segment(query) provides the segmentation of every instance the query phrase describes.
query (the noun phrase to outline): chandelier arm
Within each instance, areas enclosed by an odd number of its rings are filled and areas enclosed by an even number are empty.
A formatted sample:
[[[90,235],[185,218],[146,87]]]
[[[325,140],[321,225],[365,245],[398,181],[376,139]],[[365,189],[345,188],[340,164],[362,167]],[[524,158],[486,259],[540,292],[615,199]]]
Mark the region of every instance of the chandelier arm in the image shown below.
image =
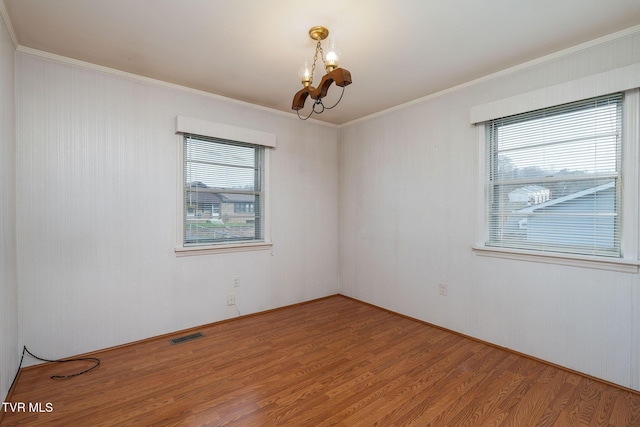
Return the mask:
[[[295,94],[292,104],[292,109],[298,110],[303,108],[307,98],[316,90],[313,86],[309,86],[302,89]]]
[[[323,107],[326,109],[331,109],[337,106],[338,104],[341,100],[344,94],[345,88],[345,86],[342,86],[342,92],[339,98],[334,105],[330,106],[331,107],[326,106],[325,107],[323,103]]]
[[[338,86],[343,87],[347,85],[351,84],[351,76],[349,71],[345,69],[341,68],[337,68],[332,71],[324,75],[318,87],[310,91],[310,96],[315,99],[321,98],[325,97],[331,85],[334,83]]]
[[[317,100],[316,98],[309,113],[306,117],[301,116],[300,114],[300,110],[301,108],[296,109],[297,114],[300,120],[308,120],[313,113],[319,114],[323,113],[325,109],[329,108],[329,107],[325,107],[324,103],[322,102],[322,98],[318,98]],[[316,111],[316,106],[320,105],[318,106],[321,106]]]
[[[302,117],[300,114],[300,109],[296,110],[298,117],[302,120],[306,120],[310,118],[310,117],[313,113],[313,108],[310,112],[306,117]]]

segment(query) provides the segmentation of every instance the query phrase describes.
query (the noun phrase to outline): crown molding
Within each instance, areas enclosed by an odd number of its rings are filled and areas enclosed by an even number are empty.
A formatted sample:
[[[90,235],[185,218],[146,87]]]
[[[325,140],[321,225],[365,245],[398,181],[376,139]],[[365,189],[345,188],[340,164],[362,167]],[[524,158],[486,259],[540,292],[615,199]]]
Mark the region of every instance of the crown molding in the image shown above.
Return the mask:
[[[341,128],[387,114],[420,103],[479,84],[546,63],[565,56],[603,44],[638,33],[640,33],[640,25],[637,25],[566,49],[565,49],[491,74],[461,84],[396,106],[351,121],[340,125]]]
[[[357,119],[341,124],[334,124],[310,118],[313,123],[338,129],[390,113],[402,109],[479,84],[530,68],[584,50],[640,32],[640,24],[632,27],[541,57],[452,87]],[[204,91],[183,86],[103,66],[23,46],[19,44],[4,4],[4,0],[0,0],[0,14],[4,21],[16,51],[106,73],[196,94],[262,111],[266,111],[291,118],[299,118],[295,114],[227,97]]]
[[[4,0],[0,0],[0,15],[5,24],[5,28],[6,27],[13,45],[14,49],[18,50],[17,49],[19,45],[17,39],[11,20],[5,5]]]
[[[120,77],[148,83],[198,95],[230,103],[256,110],[263,111],[299,120],[296,114],[283,111],[272,108],[251,103],[184,86],[116,69],[83,61],[40,50],[19,45],[15,48],[17,52],[31,55],[87,69],[114,75]],[[335,128],[340,127],[338,125],[321,121],[314,119],[310,119],[314,123],[325,126]]]

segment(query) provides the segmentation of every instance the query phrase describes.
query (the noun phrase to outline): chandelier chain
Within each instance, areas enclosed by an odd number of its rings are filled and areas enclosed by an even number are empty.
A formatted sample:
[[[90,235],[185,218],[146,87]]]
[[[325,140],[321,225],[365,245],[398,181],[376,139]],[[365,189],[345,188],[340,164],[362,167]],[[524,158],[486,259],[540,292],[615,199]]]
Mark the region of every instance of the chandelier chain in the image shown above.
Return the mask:
[[[321,45],[321,41],[319,40],[318,39],[317,43],[311,72],[311,76],[310,80],[309,85],[313,85],[313,78],[315,74],[316,60],[317,62],[318,53],[320,53],[322,61],[326,69],[326,65],[324,57],[324,53]]]

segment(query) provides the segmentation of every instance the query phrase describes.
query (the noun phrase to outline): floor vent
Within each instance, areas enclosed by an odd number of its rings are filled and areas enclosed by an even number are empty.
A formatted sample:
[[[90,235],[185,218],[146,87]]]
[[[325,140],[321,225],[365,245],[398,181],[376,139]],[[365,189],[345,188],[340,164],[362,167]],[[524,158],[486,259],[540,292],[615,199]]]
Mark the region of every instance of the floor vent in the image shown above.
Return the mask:
[[[203,337],[204,337],[204,334],[203,334],[199,332],[176,338],[170,340],[171,345],[179,344],[184,342],[189,341]]]

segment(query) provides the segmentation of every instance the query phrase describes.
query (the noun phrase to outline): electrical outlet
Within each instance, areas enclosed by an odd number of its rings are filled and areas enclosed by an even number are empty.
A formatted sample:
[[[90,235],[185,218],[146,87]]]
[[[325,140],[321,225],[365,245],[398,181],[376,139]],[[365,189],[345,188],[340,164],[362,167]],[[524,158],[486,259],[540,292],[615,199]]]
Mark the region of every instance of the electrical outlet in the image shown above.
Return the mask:
[[[233,279],[233,287],[239,287],[240,285],[239,276],[234,276]]]
[[[235,294],[231,293],[230,292],[227,296],[227,305],[230,306],[234,306],[235,304]]]
[[[448,285],[443,283],[440,283],[439,286],[439,292],[441,296],[447,296],[448,292]]]

